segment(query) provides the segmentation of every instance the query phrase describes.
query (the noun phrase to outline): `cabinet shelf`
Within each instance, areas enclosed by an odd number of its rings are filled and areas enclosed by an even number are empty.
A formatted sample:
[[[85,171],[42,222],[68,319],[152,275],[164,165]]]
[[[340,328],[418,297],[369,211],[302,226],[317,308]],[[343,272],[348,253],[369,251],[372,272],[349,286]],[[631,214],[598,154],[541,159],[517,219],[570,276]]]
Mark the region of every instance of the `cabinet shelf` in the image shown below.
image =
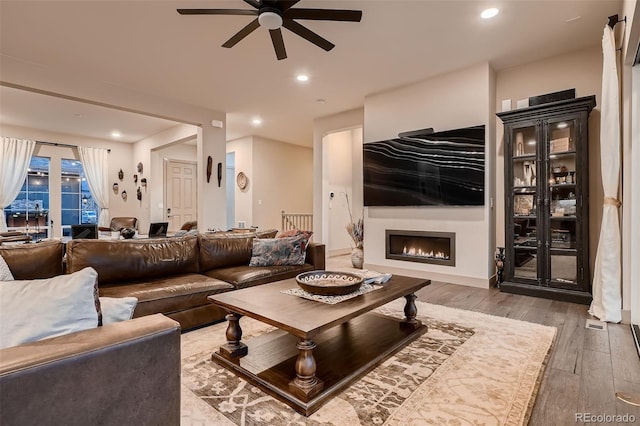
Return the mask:
[[[579,201],[589,196],[588,155],[588,126],[589,115],[595,106],[595,95],[498,113],[504,124],[504,148],[505,241],[504,281],[500,287],[504,291],[588,304],[591,300],[591,287],[588,240],[589,232],[588,204]],[[535,146],[524,143],[535,139]],[[514,155],[523,152],[527,155]],[[565,151],[553,151],[569,148]],[[534,185],[522,185],[526,182]]]

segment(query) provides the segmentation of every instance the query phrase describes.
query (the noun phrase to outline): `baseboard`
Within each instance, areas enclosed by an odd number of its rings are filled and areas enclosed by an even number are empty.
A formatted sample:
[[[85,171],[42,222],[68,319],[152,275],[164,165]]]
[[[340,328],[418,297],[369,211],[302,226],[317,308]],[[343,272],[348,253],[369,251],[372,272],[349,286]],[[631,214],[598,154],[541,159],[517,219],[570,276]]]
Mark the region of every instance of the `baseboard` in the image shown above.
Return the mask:
[[[327,257],[335,257],[340,256],[347,255],[351,253],[351,249],[345,248],[347,249],[342,249],[330,250],[327,255]]]

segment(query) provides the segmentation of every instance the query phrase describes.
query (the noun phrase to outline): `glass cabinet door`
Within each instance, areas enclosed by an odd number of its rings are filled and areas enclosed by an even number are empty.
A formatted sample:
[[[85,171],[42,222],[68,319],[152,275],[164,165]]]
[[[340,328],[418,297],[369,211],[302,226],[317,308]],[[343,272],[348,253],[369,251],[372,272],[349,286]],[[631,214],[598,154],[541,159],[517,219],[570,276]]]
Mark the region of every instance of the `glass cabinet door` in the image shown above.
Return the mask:
[[[512,151],[513,201],[512,217],[514,230],[513,252],[513,269],[514,277],[536,280],[538,275],[538,251],[540,247],[538,243],[538,196],[536,188],[537,182],[537,129],[536,125],[514,128],[511,138],[513,142]]]
[[[577,136],[577,120],[567,120],[549,121],[547,127],[547,147],[546,194],[545,207],[549,220],[549,225],[545,231],[546,246],[549,251],[549,264],[547,269],[549,280],[546,284],[556,287],[565,287],[570,288],[578,283],[577,246],[577,223],[576,211],[579,185],[576,184],[577,174],[577,159],[575,143]]]

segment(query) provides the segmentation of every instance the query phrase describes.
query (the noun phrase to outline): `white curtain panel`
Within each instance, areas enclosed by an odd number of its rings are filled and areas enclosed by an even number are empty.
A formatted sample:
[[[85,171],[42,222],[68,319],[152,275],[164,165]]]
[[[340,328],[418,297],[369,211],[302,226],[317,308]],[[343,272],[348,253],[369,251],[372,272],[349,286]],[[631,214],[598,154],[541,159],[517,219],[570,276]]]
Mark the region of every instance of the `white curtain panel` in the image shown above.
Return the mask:
[[[108,172],[108,151],[104,149],[78,146],[78,151],[83,167],[86,179],[93,198],[100,209],[98,221],[98,225],[102,227],[110,227],[109,208],[109,195]]]
[[[4,208],[10,205],[18,195],[27,175],[29,165],[35,146],[36,142],[32,140],[25,140],[6,137],[2,137],[2,147],[0,147],[0,209],[2,213],[0,217],[0,232],[7,232],[6,220],[4,212]]]
[[[601,146],[601,170],[604,193],[603,215],[595,264],[593,287],[593,300],[588,312],[603,321],[617,323],[621,321],[621,241],[619,223],[618,210],[620,203],[617,197],[620,166],[620,133],[619,90],[614,30],[607,25],[604,29],[602,44],[603,50],[603,69],[600,142]]]

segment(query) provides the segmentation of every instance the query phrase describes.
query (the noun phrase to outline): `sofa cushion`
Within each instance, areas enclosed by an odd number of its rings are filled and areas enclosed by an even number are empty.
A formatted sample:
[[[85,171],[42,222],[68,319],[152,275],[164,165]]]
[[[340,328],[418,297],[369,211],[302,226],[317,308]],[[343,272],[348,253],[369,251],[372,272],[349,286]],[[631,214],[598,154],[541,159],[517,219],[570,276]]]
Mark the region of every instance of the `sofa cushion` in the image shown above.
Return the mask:
[[[273,238],[278,232],[274,229],[264,231],[241,233],[228,233],[224,232],[216,233],[208,233],[199,235],[200,254],[199,259],[199,266],[201,272],[210,270],[215,268],[236,266],[237,265],[248,265],[252,255],[252,243],[254,238]]]
[[[98,274],[91,268],[86,268],[73,274],[44,279],[5,281],[0,283],[0,348],[14,346],[43,339],[97,327],[98,323],[98,312],[96,308],[95,289]]]
[[[102,314],[102,324],[105,325],[117,322],[128,320],[133,317],[133,313],[137,304],[137,298],[133,297],[112,298],[108,297],[99,297]]]
[[[286,265],[258,267],[246,266],[239,266],[215,269],[205,272],[206,275],[231,283],[236,289],[240,289],[286,279],[292,278],[301,273],[314,270],[313,265],[307,264],[301,265]]]
[[[235,288],[230,284],[201,274],[182,274],[163,278],[150,279],[136,282],[100,285],[100,296],[117,298],[128,296],[137,298],[138,302],[134,312],[134,318],[155,313],[162,313],[166,314],[209,304],[207,296],[231,290]]]
[[[26,280],[48,278],[63,274],[63,260],[64,246],[62,242],[58,241],[43,241],[35,244],[5,245],[0,245],[0,256],[3,257],[16,280]],[[34,259],[37,259],[37,267],[34,267]]]
[[[140,280],[146,280],[179,274],[196,273],[198,269],[198,239],[195,235],[176,238],[137,239],[127,240],[72,240],[67,243],[67,272],[75,272],[85,267],[93,267],[98,273],[100,285],[112,283],[125,283]]]
[[[14,278],[6,262],[2,256],[0,254],[0,281],[12,281],[15,279]]]
[[[253,240],[252,255],[249,266],[266,266],[289,265],[302,265],[305,261],[305,250],[308,239],[303,235],[296,235],[298,236],[279,238],[268,238],[261,239],[257,238]]]

